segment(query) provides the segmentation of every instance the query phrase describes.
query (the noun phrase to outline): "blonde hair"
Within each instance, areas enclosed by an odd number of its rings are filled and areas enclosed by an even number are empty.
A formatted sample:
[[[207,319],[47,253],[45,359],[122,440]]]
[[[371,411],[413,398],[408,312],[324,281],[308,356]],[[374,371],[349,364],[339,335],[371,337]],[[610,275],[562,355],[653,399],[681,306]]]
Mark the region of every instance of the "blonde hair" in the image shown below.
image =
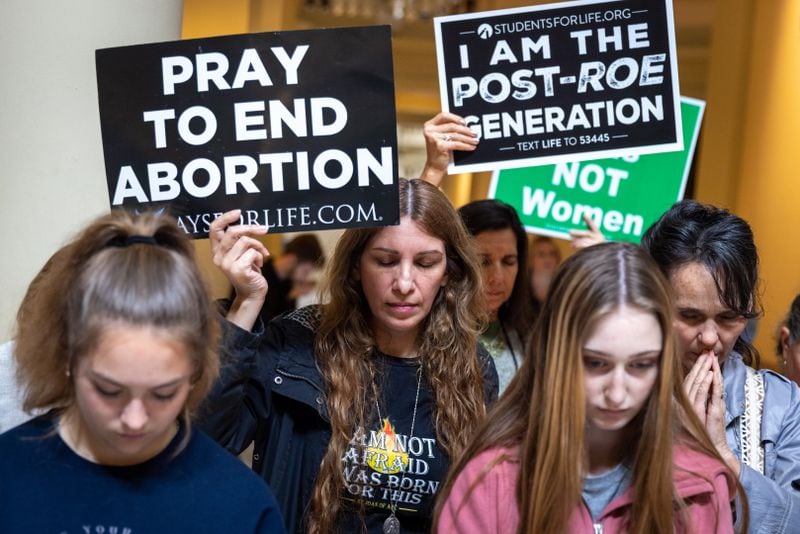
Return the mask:
[[[400,179],[400,216],[410,218],[425,232],[443,241],[445,245],[447,284],[438,291],[429,315],[420,326],[418,341],[423,373],[435,400],[433,418],[439,443],[450,457],[457,457],[485,411],[482,367],[477,357],[477,341],[483,307],[480,269],[472,240],[450,202],[438,189],[424,181]],[[315,340],[315,355],[325,382],[332,435],[315,482],[309,514],[309,533],[326,533],[334,531],[340,508],[340,497],[345,487],[341,460],[355,429],[364,426],[365,418],[377,395],[374,362],[375,342],[369,323],[370,311],[356,273],[358,262],[367,244],[381,229],[348,229],[340,239],[329,266],[327,293],[331,300],[323,307],[322,321]]]
[[[19,379],[25,390],[23,409],[53,409],[62,412],[73,404],[75,392],[71,375],[80,359],[95,348],[105,328],[112,324],[146,326],[169,332],[185,346],[193,365],[192,386],[183,414],[185,425],[218,376],[219,362],[217,350],[219,327],[208,291],[194,258],[194,247],[172,218],[151,213],[137,215],[121,210],[116,210],[95,220],[73,240],[53,255],[30,285],[17,314],[15,355]]]
[[[684,506],[674,490],[671,459],[674,445],[679,443],[722,461],[683,392],[681,365],[673,339],[671,291],[666,280],[649,256],[638,247],[627,243],[606,243],[579,251],[568,259],[557,272],[531,340],[523,365],[501,399],[494,407],[460,461],[455,463],[440,495],[439,507],[451,489],[454,479],[471,458],[488,449],[498,447],[519,448],[520,468],[516,495],[520,513],[519,534],[558,533],[567,531],[569,517],[580,501],[587,461],[584,443],[585,407],[582,348],[586,337],[598,320],[624,305],[652,313],[659,323],[663,337],[658,378],[644,407],[632,422],[634,442],[630,444],[633,478],[632,482],[633,502],[628,519],[628,531],[636,533],[671,532],[677,527],[688,528],[680,510]]]

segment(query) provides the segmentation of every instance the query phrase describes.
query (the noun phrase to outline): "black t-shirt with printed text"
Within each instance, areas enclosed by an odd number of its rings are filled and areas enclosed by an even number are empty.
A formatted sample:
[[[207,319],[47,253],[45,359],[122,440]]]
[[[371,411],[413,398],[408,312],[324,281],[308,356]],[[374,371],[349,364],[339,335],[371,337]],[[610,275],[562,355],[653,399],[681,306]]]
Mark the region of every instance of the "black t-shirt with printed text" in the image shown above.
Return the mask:
[[[394,357],[378,353],[376,357],[380,397],[370,419],[371,425],[365,429],[357,429],[343,458],[344,474],[347,486],[343,498],[350,511],[344,523],[359,533],[361,520],[358,511],[362,506],[367,532],[380,534],[393,505],[403,533],[421,533],[430,531],[435,497],[449,466],[449,459],[437,442],[433,418],[434,398],[423,375],[417,400],[417,386],[421,371],[419,360]]]

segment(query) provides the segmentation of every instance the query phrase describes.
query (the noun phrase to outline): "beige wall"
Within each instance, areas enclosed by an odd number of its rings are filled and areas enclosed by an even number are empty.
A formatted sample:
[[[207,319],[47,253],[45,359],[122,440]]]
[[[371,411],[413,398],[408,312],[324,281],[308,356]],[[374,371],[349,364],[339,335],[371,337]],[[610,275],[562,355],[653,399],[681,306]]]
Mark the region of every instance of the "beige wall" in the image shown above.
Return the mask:
[[[800,133],[800,102],[797,97],[800,84],[800,3],[796,0],[777,0],[766,2],[751,0],[718,0],[708,78],[707,108],[700,147],[696,194],[697,199],[726,207],[748,220],[753,229],[761,260],[762,298],[766,315],[760,320],[755,344],[762,356],[762,364],[780,370],[774,354],[774,331],[796,293],[800,292],[800,242],[795,223],[800,197],[800,181],[797,173]]]
[[[48,257],[89,219],[109,209],[99,125],[94,60],[94,50],[98,48],[173,39],[180,36],[182,5],[181,0],[139,0],[132,2],[97,0],[50,1],[42,0],[3,0],[0,4],[0,160],[0,226],[4,237],[0,266],[0,342],[10,339],[15,314],[29,282]]]

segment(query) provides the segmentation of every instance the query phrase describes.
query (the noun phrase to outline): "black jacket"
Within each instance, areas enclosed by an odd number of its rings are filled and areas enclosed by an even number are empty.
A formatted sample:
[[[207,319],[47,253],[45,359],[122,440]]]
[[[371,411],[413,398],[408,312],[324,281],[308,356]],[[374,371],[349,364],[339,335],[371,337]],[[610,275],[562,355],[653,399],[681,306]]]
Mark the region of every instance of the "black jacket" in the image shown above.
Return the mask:
[[[310,306],[273,320],[264,331],[251,333],[230,325],[226,332],[224,344],[226,354],[220,378],[202,407],[199,426],[230,451],[238,454],[254,441],[253,467],[269,484],[278,500],[288,532],[303,532],[303,516],[310,502],[314,481],[330,439],[330,425],[321,374],[316,366],[313,350],[314,334],[319,323],[319,307]],[[496,400],[498,387],[496,371],[491,356],[480,346],[478,356],[483,363],[485,392],[487,404]]]

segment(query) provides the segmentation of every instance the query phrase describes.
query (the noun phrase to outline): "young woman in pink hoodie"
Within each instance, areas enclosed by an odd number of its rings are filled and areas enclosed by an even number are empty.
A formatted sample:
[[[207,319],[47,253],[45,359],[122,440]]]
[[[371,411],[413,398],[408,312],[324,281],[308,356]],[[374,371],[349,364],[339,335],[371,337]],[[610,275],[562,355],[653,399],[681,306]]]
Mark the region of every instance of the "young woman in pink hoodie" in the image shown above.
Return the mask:
[[[453,469],[440,494],[436,524],[438,533],[564,533],[669,532],[724,533],[734,531],[731,500],[738,495],[744,499],[738,482],[720,458],[686,398],[673,338],[672,307],[669,285],[643,250],[627,243],[606,243],[582,250],[567,260],[557,273],[529,345],[524,364]],[[743,503],[740,526],[747,528],[747,505]]]

